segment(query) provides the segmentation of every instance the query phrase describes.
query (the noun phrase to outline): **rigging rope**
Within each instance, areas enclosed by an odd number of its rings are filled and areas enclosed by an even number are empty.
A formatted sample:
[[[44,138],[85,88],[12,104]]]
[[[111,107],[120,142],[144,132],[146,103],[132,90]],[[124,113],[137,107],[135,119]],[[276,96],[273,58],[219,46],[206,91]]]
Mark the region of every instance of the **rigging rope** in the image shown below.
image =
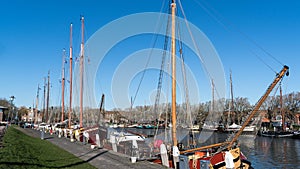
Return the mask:
[[[261,60],[263,59],[259,57],[255,52],[251,50],[251,53],[259,60],[272,71],[276,74],[278,73],[268,64],[263,60]]]
[[[160,71],[158,84],[157,89],[157,94],[155,100],[154,108],[154,112],[157,118],[159,119],[161,116],[162,112],[161,110],[158,116],[157,115],[159,104],[161,91],[162,85],[163,76],[164,72],[165,62],[167,51],[169,38],[168,34],[169,35],[170,17],[170,15],[168,17],[166,31],[164,39],[164,46],[162,59]],[[156,128],[154,138],[154,142],[156,139],[156,137],[158,133],[159,125],[159,120],[157,124],[156,123]],[[168,13],[169,15],[171,11],[171,10],[169,7]],[[167,136],[165,134],[165,140]],[[168,97],[168,96],[169,95],[165,96]],[[168,111],[168,110],[169,109],[165,110]],[[168,101],[167,104],[168,105]],[[168,108],[168,106],[166,107]]]
[[[151,56],[153,52],[154,47],[158,38],[158,37],[157,33],[154,39],[153,37],[151,41],[154,43],[152,43],[152,47],[150,52],[148,56],[148,59],[145,65],[145,68],[143,70],[142,75],[137,88],[132,102],[132,104],[133,106],[136,99],[138,93],[141,86],[141,84],[143,80],[147,69],[146,69],[148,66],[149,65]],[[162,13],[161,15],[164,5],[164,4],[163,2],[160,13],[158,20],[159,21],[161,17]],[[158,22],[156,25],[156,30],[158,30],[159,24]],[[160,26],[162,26],[161,24]]]
[[[284,66],[285,65],[281,62],[274,56],[260,45],[253,39],[251,38],[236,27],[234,24],[227,20],[213,8],[207,3],[203,2],[207,6],[213,11],[211,13],[206,7],[196,0],[194,0],[204,11],[218,23],[223,26],[226,30],[230,30],[230,28],[227,26],[217,18],[220,18],[226,22],[226,23],[232,27],[231,29],[234,30],[235,30],[247,40],[253,44],[262,51],[268,56],[274,60],[275,61],[282,66]],[[216,15],[218,16],[215,16]]]
[[[189,92],[187,83],[186,74],[185,64],[184,60],[184,56],[182,50],[183,52],[183,45],[180,32],[180,27],[178,22],[178,27],[179,43],[180,48],[179,51],[180,49],[181,66],[183,79],[185,92],[184,91],[185,95],[185,99],[187,112],[186,111],[187,116],[186,119],[190,118],[188,119],[190,120],[188,124],[190,124],[190,126],[191,128],[193,124],[192,121],[190,105],[189,96]]]
[[[180,7],[182,14],[184,18],[185,23],[188,30],[190,36],[192,40],[192,42],[196,50],[196,54],[198,55],[203,66],[203,68],[207,74],[210,80],[214,79],[213,78],[207,68],[204,60],[199,48],[196,43],[195,39],[192,33],[184,11],[180,0],[178,0],[178,3]],[[220,98],[221,98],[217,89],[216,88],[216,93],[219,99]]]
[[[162,85],[162,81],[164,72],[165,60],[167,52],[168,44],[169,40],[168,33],[169,35],[170,18],[170,14],[168,17],[166,30],[165,37],[163,52],[161,66],[159,75],[159,79],[157,89],[157,94],[155,100],[154,108],[154,112],[156,115],[157,116],[157,114],[160,98],[161,91]],[[157,117],[158,119],[160,116]],[[170,8],[169,11],[170,13]]]

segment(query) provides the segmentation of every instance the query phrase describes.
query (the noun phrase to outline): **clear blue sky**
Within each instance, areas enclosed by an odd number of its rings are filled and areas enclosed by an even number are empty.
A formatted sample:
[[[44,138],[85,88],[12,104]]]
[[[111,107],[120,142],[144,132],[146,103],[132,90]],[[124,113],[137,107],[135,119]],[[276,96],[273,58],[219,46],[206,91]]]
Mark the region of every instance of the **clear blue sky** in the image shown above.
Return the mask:
[[[8,99],[13,94],[16,98],[15,102],[17,106],[32,106],[35,99],[38,84],[43,85],[43,78],[47,76],[47,71],[51,70],[51,105],[60,105],[60,85],[62,57],[62,48],[69,49],[69,25],[72,21],[74,25],[74,55],[79,55],[80,35],[80,15],[85,15],[86,40],[96,31],[107,23],[123,16],[140,12],[160,12],[163,1],[157,0],[100,1],[94,0],[79,1],[55,0],[40,1],[36,0],[6,0],[1,2],[0,50],[1,76],[0,98]],[[216,0],[181,0],[188,20],[197,26],[204,32],[214,45],[222,61],[227,79],[231,68],[233,73],[234,89],[234,96],[248,97],[252,104],[261,96],[276,75],[258,59],[254,56],[253,51],[278,72],[283,67],[271,59],[246,37],[248,37],[283,63],[290,67],[290,77],[284,80],[284,93],[299,91],[300,77],[300,21],[300,2],[296,0],[285,1],[281,0],[274,1],[264,0],[228,0],[224,1]],[[102,91],[96,91],[100,93],[105,92],[109,85],[102,84]],[[108,109],[112,108],[109,98],[106,102]],[[107,58],[108,66],[110,61],[116,60]],[[144,98],[140,98],[140,103],[144,103]],[[42,89],[39,94],[42,98]]]

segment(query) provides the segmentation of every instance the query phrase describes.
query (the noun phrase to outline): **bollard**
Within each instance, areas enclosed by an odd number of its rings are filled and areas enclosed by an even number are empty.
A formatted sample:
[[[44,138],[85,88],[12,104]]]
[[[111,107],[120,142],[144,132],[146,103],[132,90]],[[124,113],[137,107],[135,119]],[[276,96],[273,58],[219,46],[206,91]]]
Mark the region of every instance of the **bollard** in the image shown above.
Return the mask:
[[[45,131],[41,130],[41,139],[44,140],[44,132]]]
[[[71,128],[70,133],[70,141],[73,142],[74,142],[73,134],[73,130]]]
[[[137,159],[137,157],[130,157],[132,163],[136,163]]]
[[[96,144],[99,149],[101,146],[99,134],[96,134]]]

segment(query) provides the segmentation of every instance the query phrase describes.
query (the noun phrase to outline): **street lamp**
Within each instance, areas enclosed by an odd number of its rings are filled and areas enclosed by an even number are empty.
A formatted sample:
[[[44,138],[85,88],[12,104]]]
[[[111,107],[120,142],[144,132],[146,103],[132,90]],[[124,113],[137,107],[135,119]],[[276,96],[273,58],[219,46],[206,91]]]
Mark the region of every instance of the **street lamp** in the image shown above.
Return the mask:
[[[10,119],[11,121],[11,117],[10,117],[12,112],[12,114],[13,114],[12,110],[13,112],[13,102],[15,98],[15,96],[10,96],[10,105],[11,107],[8,118],[9,118],[8,121]]]

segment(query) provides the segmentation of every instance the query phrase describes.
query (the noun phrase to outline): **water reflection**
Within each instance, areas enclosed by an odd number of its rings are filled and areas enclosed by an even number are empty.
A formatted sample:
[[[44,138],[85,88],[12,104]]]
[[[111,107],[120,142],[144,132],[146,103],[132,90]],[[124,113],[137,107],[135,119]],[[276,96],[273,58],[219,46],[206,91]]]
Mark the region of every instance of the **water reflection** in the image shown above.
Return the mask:
[[[248,148],[247,146],[243,145],[242,144],[242,149],[244,153],[252,163],[252,164],[254,168],[300,168],[300,140],[288,138],[277,138],[261,137],[257,137],[255,140],[255,147],[253,148]]]

